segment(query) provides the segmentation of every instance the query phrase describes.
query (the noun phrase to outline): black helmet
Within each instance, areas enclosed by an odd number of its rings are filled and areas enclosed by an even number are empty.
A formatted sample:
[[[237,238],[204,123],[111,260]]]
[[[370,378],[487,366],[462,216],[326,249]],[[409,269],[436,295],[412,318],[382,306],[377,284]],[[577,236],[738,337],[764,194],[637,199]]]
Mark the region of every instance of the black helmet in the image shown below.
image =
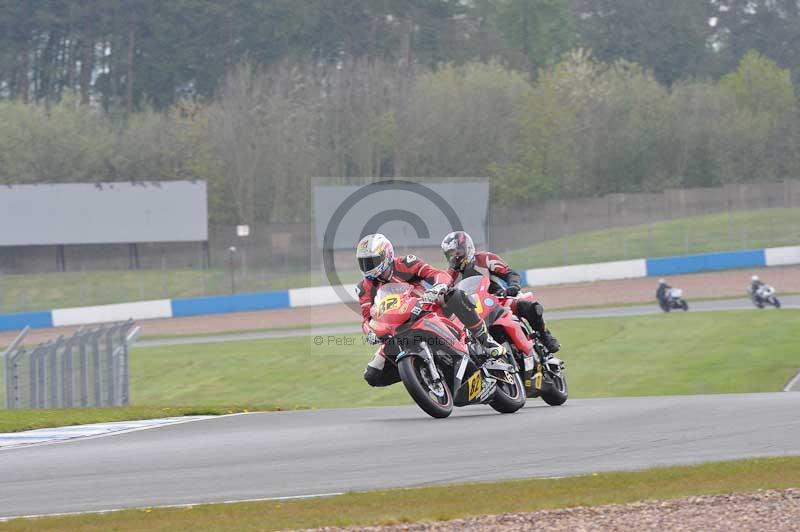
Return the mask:
[[[445,236],[441,244],[442,249],[450,267],[456,271],[462,272],[474,260],[475,254],[475,249],[474,244],[470,236],[465,231],[454,231]]]

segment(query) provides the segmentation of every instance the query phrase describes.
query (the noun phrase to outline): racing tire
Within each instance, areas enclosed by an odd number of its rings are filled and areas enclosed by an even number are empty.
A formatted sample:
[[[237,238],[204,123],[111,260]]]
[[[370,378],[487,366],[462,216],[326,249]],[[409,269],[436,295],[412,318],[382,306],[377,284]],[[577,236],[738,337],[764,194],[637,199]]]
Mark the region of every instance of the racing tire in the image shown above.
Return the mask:
[[[526,401],[526,395],[525,388],[519,373],[514,373],[513,376],[515,392],[510,390],[511,385],[498,381],[494,397],[489,404],[493,409],[500,413],[507,414],[516,412],[524,406]]]
[[[566,379],[563,375],[557,375],[547,374],[545,378],[545,382],[542,388],[541,397],[549,406],[559,406],[565,403],[568,397],[568,388]]]
[[[686,301],[682,301],[681,303],[681,307],[685,313],[687,310],[688,312],[689,308],[688,304]]]
[[[442,379],[441,386],[443,387],[445,398],[444,402],[434,399],[435,395],[424,383],[421,370],[425,365],[424,361],[417,356],[409,356],[401,360],[398,365],[398,372],[403,383],[408,392],[420,408],[432,417],[437,418],[446,418],[452,413],[453,407],[453,400],[451,392],[446,382]]]
[[[774,308],[779,309],[781,308],[781,304],[778,298],[773,296],[771,299],[772,299],[772,304],[776,307]]]

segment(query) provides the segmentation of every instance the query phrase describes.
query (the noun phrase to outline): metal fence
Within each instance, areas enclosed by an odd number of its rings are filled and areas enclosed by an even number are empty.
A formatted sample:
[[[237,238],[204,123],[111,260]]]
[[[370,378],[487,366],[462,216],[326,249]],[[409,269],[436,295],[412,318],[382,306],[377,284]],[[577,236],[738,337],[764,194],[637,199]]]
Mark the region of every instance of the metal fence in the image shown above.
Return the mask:
[[[30,328],[25,328],[10,345],[4,353],[5,404],[8,409],[121,406],[129,404],[129,347],[139,334],[140,328],[131,321],[90,329],[80,329],[69,337],[61,337],[26,349],[22,344]]]

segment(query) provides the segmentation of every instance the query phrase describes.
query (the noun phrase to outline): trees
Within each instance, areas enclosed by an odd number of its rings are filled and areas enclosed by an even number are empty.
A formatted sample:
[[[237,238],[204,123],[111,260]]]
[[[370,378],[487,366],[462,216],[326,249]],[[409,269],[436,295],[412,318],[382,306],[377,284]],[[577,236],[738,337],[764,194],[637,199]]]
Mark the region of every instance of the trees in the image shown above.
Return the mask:
[[[653,71],[657,80],[669,86],[676,80],[701,73],[700,69],[711,52],[710,41],[715,29],[708,23],[717,12],[712,0],[571,0],[582,45],[593,50],[596,57],[602,61],[611,62],[620,58],[637,63]]]

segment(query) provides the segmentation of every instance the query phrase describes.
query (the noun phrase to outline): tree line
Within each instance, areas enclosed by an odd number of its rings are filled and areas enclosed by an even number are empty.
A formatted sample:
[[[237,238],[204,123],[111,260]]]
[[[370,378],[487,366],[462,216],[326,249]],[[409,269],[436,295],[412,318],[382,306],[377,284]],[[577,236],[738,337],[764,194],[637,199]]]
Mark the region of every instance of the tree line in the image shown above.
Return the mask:
[[[548,197],[582,196],[797,177],[800,139],[794,80],[800,40],[796,1],[617,0],[303,0],[221,0],[81,0],[0,0],[0,180],[7,183],[77,180],[206,179],[209,183],[212,223],[308,220],[310,176],[418,177],[490,176],[494,201],[510,205]]]

